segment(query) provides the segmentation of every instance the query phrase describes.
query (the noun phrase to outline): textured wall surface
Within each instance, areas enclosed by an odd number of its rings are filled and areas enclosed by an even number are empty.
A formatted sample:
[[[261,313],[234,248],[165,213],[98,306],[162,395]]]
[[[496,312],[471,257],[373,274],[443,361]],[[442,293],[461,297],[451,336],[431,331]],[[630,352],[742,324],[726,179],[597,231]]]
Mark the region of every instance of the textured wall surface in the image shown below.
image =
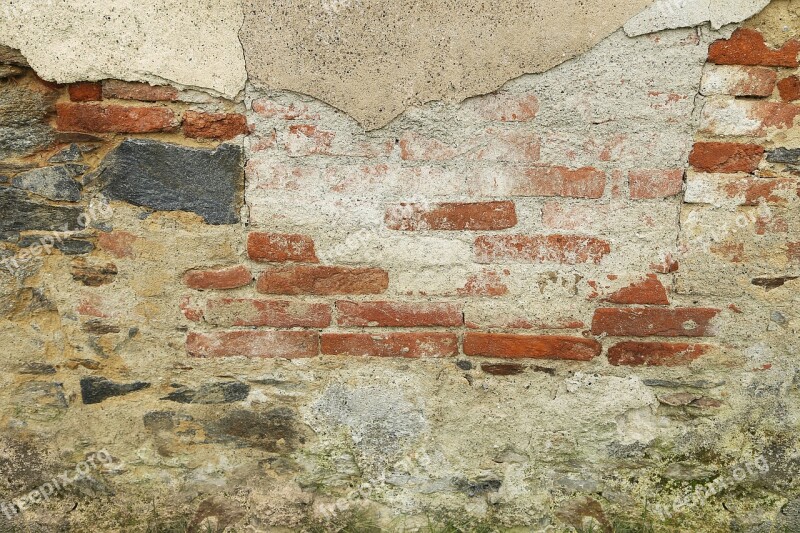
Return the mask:
[[[40,59],[54,44],[22,33],[0,38],[26,50],[0,49],[0,531],[800,531],[797,349],[800,342],[800,12],[796,0],[775,0],[757,16],[737,26],[677,28],[639,35],[599,24],[595,47],[544,72],[516,77],[494,92],[470,97],[453,87],[411,100],[393,99],[353,72],[342,94],[359,100],[364,116],[326,98],[321,68],[319,92],[277,90],[267,75],[294,77],[287,54],[277,67],[244,41],[270,42],[252,33],[267,19],[256,9],[208,7],[226,29],[208,55],[192,36],[129,34],[149,46],[196,51],[141,66],[147,54],[116,63],[96,43],[126,34],[112,22],[87,30],[85,45],[98,70],[88,71],[76,60]],[[762,6],[742,2],[719,16],[653,26],[652,30],[746,17]],[[242,61],[262,61],[244,85],[241,62],[226,60],[239,46],[236,22],[244,25]],[[407,64],[459,77],[438,55],[426,63],[413,54]],[[67,2],[56,2],[40,34],[71,35],[50,25]],[[479,72],[498,85],[511,76],[505,67]],[[42,79],[56,71],[71,83],[60,85]],[[185,58],[194,57],[203,68],[185,70]]]

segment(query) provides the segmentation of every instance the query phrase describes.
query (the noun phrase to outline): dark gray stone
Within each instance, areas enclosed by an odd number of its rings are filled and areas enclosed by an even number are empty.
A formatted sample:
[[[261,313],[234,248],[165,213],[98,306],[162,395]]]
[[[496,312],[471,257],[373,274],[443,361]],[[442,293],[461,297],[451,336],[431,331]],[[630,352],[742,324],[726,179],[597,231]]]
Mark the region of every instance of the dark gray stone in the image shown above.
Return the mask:
[[[94,244],[90,241],[78,239],[66,239],[61,241],[56,241],[56,242],[54,247],[66,255],[83,255],[92,252],[95,248]]]
[[[104,377],[84,377],[80,381],[82,400],[84,404],[95,404],[100,403],[111,397],[121,396],[150,387],[150,383],[140,382],[125,384],[114,382],[105,378]]]
[[[80,161],[83,159],[83,153],[77,144],[72,144],[69,148],[65,148],[47,160],[51,163],[64,163]]]
[[[231,224],[239,222],[239,211],[242,204],[243,174],[243,151],[241,147],[225,143],[214,150],[192,148],[143,139],[128,139],[109,154],[93,177],[102,185],[104,192],[109,198],[128,202],[134,205],[165,211],[189,211],[200,215],[209,224]]]
[[[226,414],[217,420],[210,421],[204,425],[207,437],[212,442],[233,443],[238,446],[258,448],[273,452],[287,451],[295,448],[304,441],[296,428],[296,413],[288,408],[278,408],[263,412],[256,412],[244,410],[234,410]]]
[[[57,371],[53,365],[45,363],[35,362],[31,362],[23,364],[19,371],[20,374],[37,375],[48,375],[55,374]]]
[[[0,234],[12,235],[22,231],[73,231],[79,228],[79,218],[82,213],[82,209],[78,207],[54,206],[34,202],[26,192],[11,188],[0,187]]]
[[[477,496],[493,492],[498,492],[502,485],[502,481],[498,479],[488,479],[470,480],[458,479],[454,481],[455,488],[471,497]]]
[[[795,149],[777,148],[767,154],[767,161],[772,163],[800,165],[800,148]]]
[[[46,118],[54,111],[54,102],[58,94],[56,91],[45,93],[32,90],[21,84],[5,84],[0,86],[0,159],[4,159],[14,155],[21,155],[28,154],[51,143],[53,138],[53,131]]]
[[[205,384],[196,389],[182,387],[161,399],[187,404],[191,403],[198,404],[214,404],[231,403],[245,400],[249,394],[250,390],[250,385],[236,381],[229,382],[221,382]]]
[[[85,165],[73,164],[40,168],[21,173],[12,179],[12,186],[29,191],[51,200],[76,202],[81,199],[81,185],[74,178],[84,173],[89,169]]]

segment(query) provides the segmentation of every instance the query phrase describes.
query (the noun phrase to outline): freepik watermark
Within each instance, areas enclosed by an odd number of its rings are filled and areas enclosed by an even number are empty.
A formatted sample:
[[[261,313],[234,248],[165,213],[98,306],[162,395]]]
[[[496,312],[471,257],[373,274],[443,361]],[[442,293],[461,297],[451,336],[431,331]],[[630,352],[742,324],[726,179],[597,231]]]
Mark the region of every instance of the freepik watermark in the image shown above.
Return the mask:
[[[661,520],[666,520],[675,515],[703,505],[711,498],[729,489],[734,487],[748,478],[767,474],[771,468],[765,456],[761,455],[750,461],[746,461],[734,467],[729,474],[720,476],[705,485],[697,485],[693,491],[687,491],[675,498],[672,505],[656,504],[654,511]]]
[[[88,455],[86,460],[77,465],[73,470],[68,470],[22,496],[13,499],[9,502],[0,502],[0,510],[8,520],[12,520],[27,509],[35,505],[43,503],[75,483],[84,479],[92,480],[91,472],[114,462],[114,458],[107,451],[102,450]]]
[[[63,243],[64,239],[76,233],[86,229],[96,222],[107,220],[113,215],[111,207],[103,201],[99,203],[90,205],[87,211],[79,216],[76,221],[76,228],[71,230],[69,225],[65,224],[60,231],[55,231],[38,239],[38,241],[23,249],[13,256],[0,260],[0,266],[13,275],[17,274],[24,265],[35,258],[52,254],[54,246]]]

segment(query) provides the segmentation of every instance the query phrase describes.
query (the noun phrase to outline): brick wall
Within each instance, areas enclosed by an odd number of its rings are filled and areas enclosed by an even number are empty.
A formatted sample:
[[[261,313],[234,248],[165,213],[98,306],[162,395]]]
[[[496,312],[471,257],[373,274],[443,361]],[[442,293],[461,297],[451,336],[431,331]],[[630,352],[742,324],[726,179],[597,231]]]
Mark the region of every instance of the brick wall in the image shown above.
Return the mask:
[[[666,427],[646,413],[651,410],[673,425],[658,438],[689,436],[670,453],[696,457],[705,446],[685,421],[723,428],[731,443],[747,397],[732,388],[702,385],[766,372],[770,380],[788,372],[798,340],[798,279],[800,279],[800,35],[767,45],[758,30],[741,27],[728,36],[678,30],[630,39],[618,33],[577,59],[538,76],[515,79],[496,92],[458,103],[413,108],[384,128],[366,132],[349,117],[315,99],[250,87],[240,102],[186,90],[115,80],[57,85],[40,80],[21,58],[6,59],[0,88],[0,202],[4,290],[0,299],[4,341],[19,347],[14,358],[3,362],[9,373],[9,406],[33,401],[32,427],[46,435],[59,426],[78,428],[102,405],[155,447],[152,465],[211,445],[245,450],[255,459],[313,454],[302,446],[315,417],[331,417],[343,382],[398,384],[374,372],[400,375],[424,401],[434,401],[438,385],[427,380],[448,373],[444,403],[457,402],[464,378],[472,391],[506,391],[490,398],[514,406],[509,422],[536,408],[546,429],[523,440],[553,446],[573,418],[594,426],[597,440],[608,446],[646,446],[653,443],[640,435]],[[499,491],[474,483],[490,469],[478,458],[519,438],[496,428],[480,445],[469,439],[442,445],[451,459],[474,444],[483,455],[465,457],[472,495],[453,481],[460,498]],[[276,477],[299,483],[287,500],[300,501],[306,478],[335,490],[341,479],[314,477],[321,467],[285,465]],[[214,397],[203,405],[223,404],[222,411],[174,412],[175,398]],[[573,495],[548,495],[568,516],[596,516],[594,503],[575,508]],[[503,504],[522,505],[523,515],[500,514],[505,522],[532,522],[531,487],[523,504],[501,490]],[[599,384],[585,407],[577,400],[540,407],[562,393]],[[389,450],[382,462],[364,458],[363,475],[375,481],[392,469]],[[475,431],[488,419],[507,415],[463,399],[481,415],[467,425]],[[262,397],[289,411],[256,413],[244,409]],[[458,423],[425,412],[434,435]],[[209,389],[221,376],[241,381],[239,389]],[[46,376],[57,373],[59,390],[41,395]],[[275,438],[241,428],[266,424],[281,434]],[[616,452],[580,450],[578,462],[596,452],[609,462]],[[388,498],[396,509],[418,486]],[[611,496],[591,496],[615,510],[621,504]],[[360,432],[358,421],[334,418],[338,425]],[[669,398],[644,386],[679,388]],[[532,379],[542,394],[525,399]],[[321,393],[310,384],[322,379],[330,388]],[[737,459],[731,450],[718,451],[728,462]],[[132,458],[131,444],[114,452]],[[87,429],[96,442],[115,443]]]

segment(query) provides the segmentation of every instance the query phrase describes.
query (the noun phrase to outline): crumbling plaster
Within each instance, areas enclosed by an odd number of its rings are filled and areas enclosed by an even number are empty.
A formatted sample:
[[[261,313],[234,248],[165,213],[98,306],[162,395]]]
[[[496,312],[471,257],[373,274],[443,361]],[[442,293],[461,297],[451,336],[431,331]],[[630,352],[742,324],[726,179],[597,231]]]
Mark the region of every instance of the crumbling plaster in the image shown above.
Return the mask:
[[[769,0],[657,0],[625,0],[620,2],[564,0],[556,3],[510,0],[487,7],[476,0],[414,3],[383,0],[270,0],[178,0],[134,2],[130,0],[99,1],[81,0],[1,0],[0,43],[19,49],[43,78],[61,83],[109,78],[170,84],[201,89],[231,98],[238,96],[249,78],[256,85],[311,95],[346,112],[369,130],[385,125],[409,107],[433,100],[458,101],[495,90],[509,80],[526,73],[542,72],[585,52],[624,24],[629,36],[710,22],[715,28],[750,17],[768,4]]]

